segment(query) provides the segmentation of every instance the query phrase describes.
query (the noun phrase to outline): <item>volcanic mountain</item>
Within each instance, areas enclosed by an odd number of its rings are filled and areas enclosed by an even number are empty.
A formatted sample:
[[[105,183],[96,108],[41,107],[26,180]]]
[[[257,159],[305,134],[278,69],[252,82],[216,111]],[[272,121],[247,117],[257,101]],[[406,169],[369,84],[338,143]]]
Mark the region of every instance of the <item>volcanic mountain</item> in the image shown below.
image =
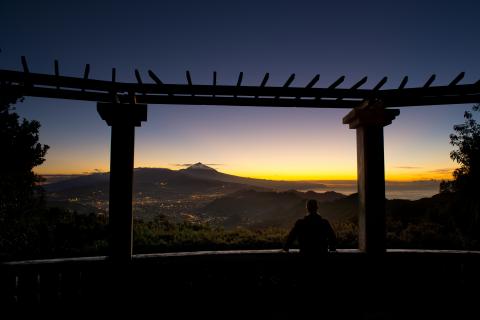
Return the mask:
[[[226,174],[218,171],[200,162],[198,162],[184,169],[178,171],[193,177],[204,179],[220,181],[230,183],[236,183],[256,187],[277,190],[306,189],[313,189],[326,188],[323,184],[305,181],[291,181],[271,180],[242,177]]]

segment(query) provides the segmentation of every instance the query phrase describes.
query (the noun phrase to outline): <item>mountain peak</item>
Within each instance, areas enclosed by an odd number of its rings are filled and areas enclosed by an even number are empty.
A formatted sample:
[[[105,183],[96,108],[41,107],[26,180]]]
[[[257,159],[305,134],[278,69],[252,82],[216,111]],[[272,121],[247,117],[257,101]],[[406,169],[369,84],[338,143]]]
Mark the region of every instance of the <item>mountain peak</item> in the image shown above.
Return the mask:
[[[200,162],[194,163],[196,164],[191,165],[184,170],[201,170],[216,171],[216,170]]]

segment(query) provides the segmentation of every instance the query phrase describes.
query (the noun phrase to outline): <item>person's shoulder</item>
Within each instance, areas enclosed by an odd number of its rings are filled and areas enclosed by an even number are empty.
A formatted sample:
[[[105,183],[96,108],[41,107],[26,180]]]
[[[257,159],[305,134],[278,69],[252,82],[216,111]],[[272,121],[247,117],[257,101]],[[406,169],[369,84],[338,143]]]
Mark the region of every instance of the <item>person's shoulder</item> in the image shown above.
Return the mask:
[[[326,219],[322,217],[320,221],[322,221],[320,222],[326,226],[330,226],[331,225],[329,221]]]
[[[300,226],[304,224],[305,222],[305,217],[303,218],[298,219],[295,223],[295,226]]]

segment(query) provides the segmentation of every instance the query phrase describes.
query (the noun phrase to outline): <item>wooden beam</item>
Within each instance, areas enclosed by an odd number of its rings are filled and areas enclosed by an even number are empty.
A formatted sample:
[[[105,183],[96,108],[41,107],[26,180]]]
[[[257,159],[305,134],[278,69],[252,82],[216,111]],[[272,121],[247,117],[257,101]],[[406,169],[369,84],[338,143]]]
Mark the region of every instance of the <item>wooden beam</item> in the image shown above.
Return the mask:
[[[284,88],[289,87],[291,83],[292,83],[295,78],[295,74],[291,74],[287,80],[284,84],[283,86]]]
[[[329,89],[333,89],[337,87],[343,82],[344,82],[345,78],[345,76],[342,76],[340,77],[327,88]]]
[[[408,76],[405,76],[402,80],[398,88],[398,90],[400,90],[404,89],[404,88],[406,85],[409,79]]]
[[[159,86],[163,86],[164,84],[156,75],[152,70],[148,70],[148,74],[153,81]],[[168,94],[169,96],[173,96],[173,94],[169,93]]]
[[[158,85],[164,85],[164,84],[156,75],[152,70],[148,70],[148,74],[153,81]]]
[[[340,77],[327,88],[329,89],[334,89],[339,85],[345,80],[345,76],[342,76]],[[321,95],[316,97],[317,100],[321,100],[323,96],[322,97]],[[341,100],[342,97],[341,97],[336,100]]]
[[[217,74],[215,70],[213,73],[213,86],[216,86],[217,82]],[[212,97],[215,97],[215,93],[214,94],[213,92]]]
[[[409,98],[408,96],[403,98],[400,97],[396,99],[390,99],[382,100],[390,107],[399,107],[422,106],[445,105],[477,103],[480,103],[480,93],[475,95],[455,96],[429,97],[423,97],[415,98],[417,97]]]
[[[293,81],[295,77],[295,74],[291,74],[287,80],[282,87],[285,88],[289,87],[290,85]],[[279,95],[278,95],[274,98],[277,99],[281,96]]]
[[[23,73],[24,77],[23,83],[26,88],[31,88],[33,85],[30,79],[30,73],[26,58],[25,56],[21,56],[21,61],[23,69]]]
[[[319,80],[320,79],[320,75],[319,74],[315,75],[312,79],[305,87],[305,88],[309,89],[307,88],[312,88]],[[297,99],[301,99],[301,96],[297,96]]]
[[[454,86],[458,84],[464,77],[465,76],[465,72],[462,72],[456,76],[449,84],[448,86]]]
[[[161,87],[155,84],[144,84],[141,86],[137,83],[113,83],[110,81],[96,80],[92,79],[84,80],[78,78],[62,76],[58,79],[53,75],[36,74],[30,73],[28,76],[28,80],[41,86],[56,86],[59,80],[63,88],[76,88],[81,89],[83,86],[87,90],[111,92],[114,86],[120,92],[127,92],[133,90],[139,92],[144,89],[146,93],[159,94],[186,94],[211,95],[214,93],[218,95],[233,95],[236,91],[238,95],[247,96],[275,96],[280,95],[286,97],[294,97],[301,96],[302,98],[315,97],[320,95],[330,98],[368,98],[371,94],[371,89],[360,89],[356,90],[346,89],[332,88],[333,85],[337,85],[341,81],[343,77],[338,80],[328,88],[269,87],[261,86],[242,86],[238,88],[231,86],[193,85],[187,85],[169,84]],[[440,86],[425,88],[410,88],[402,90],[394,89],[379,90],[376,94],[381,97],[390,96],[394,97],[399,94],[403,96],[408,94],[409,97],[459,95],[480,93],[478,86],[474,84],[466,84],[468,85],[445,86]],[[10,82],[25,83],[26,77],[23,72],[14,71],[0,70],[0,80]]]
[[[387,82],[388,78],[387,77],[383,77],[385,78],[382,78],[372,90],[373,91],[377,91]]]
[[[186,74],[186,76],[188,84],[191,88],[192,85],[192,81],[191,76],[189,71],[187,69]],[[190,94],[193,96],[194,96],[194,93]]]
[[[140,71],[139,73],[138,69],[135,69],[134,71],[135,77],[139,85],[140,84],[142,87],[143,83],[143,82],[141,78]]]
[[[266,87],[265,86],[269,78],[269,73],[266,73],[264,76],[264,77],[260,85],[260,88]],[[259,95],[256,95],[255,98],[258,98]]]
[[[315,75],[313,79],[304,87],[307,88],[311,88],[319,81],[320,77],[320,75],[319,74]]]
[[[87,64],[85,66],[83,78],[84,81],[88,80],[90,70],[90,66],[91,65]],[[81,89],[83,91],[85,91],[85,87],[83,85]]]
[[[23,72],[26,74],[29,74],[30,72],[28,66],[27,61],[25,56],[21,56],[21,63],[23,68]]]
[[[112,102],[115,103],[119,104],[120,102],[120,100],[117,94],[117,90],[115,86],[116,80],[116,68],[112,68],[112,72],[111,76],[112,82],[112,88],[111,92],[112,98]]]
[[[265,87],[266,84],[269,78],[269,73],[266,73],[264,76],[264,77],[260,85],[260,87]]]
[[[364,84],[367,82],[368,78],[367,76],[366,76],[361,79],[361,80],[354,84],[351,88],[353,90],[355,90],[359,88]]]
[[[136,79],[138,83],[142,88],[143,86],[143,82],[141,78],[140,72],[136,69],[134,71]],[[145,91],[141,91],[142,93],[142,95],[145,95],[146,94]]]
[[[430,86],[433,82],[435,80],[436,76],[434,73],[426,82],[423,87],[423,88],[427,88],[430,87]]]
[[[236,86],[239,87],[240,87],[243,79],[243,72],[240,72],[238,78]]]
[[[236,86],[237,88],[240,87],[243,79],[243,72],[240,72],[238,78]],[[234,94],[234,97],[237,97],[237,94]]]
[[[373,89],[344,89],[335,87],[343,81],[344,77],[340,78],[327,88],[275,87],[265,87],[268,77],[268,72],[265,76],[260,86],[224,86],[219,85],[167,84],[161,85],[155,84],[123,83],[115,81],[115,73],[112,68],[112,81],[108,81],[53,75],[37,74],[18,71],[0,70],[0,81],[12,89],[16,86],[20,86],[25,89],[24,94],[37,96],[56,97],[89,101],[102,101],[104,94],[118,93],[120,98],[124,93],[132,92],[146,92],[145,100],[160,101],[156,96],[173,95],[207,95],[211,98],[221,96],[240,96],[252,99],[260,97],[268,97],[272,100],[276,97],[289,98],[293,100],[309,100],[319,97],[327,99],[360,100],[373,98],[391,102],[396,106],[442,104],[446,101],[453,104],[470,103],[476,99],[476,95],[480,93],[480,82],[472,84],[410,88],[403,88],[404,79],[399,89],[385,89],[373,91]],[[215,106],[220,100],[205,101],[201,98],[200,102]],[[40,88],[34,91],[27,87],[28,83]],[[241,105],[243,100],[239,100],[231,105]],[[167,103],[177,104],[176,100],[171,100]],[[83,90],[82,94],[78,94],[75,89]],[[56,93],[52,93],[51,89],[55,89]],[[194,105],[200,103],[193,101]],[[24,70],[29,70],[27,65]],[[316,105],[320,105],[317,101]]]
[[[302,99],[300,100],[288,98],[281,98],[277,99],[269,98],[232,97],[234,96],[229,97],[187,96],[175,96],[174,98],[166,96],[155,96],[137,97],[137,103],[160,104],[198,105],[238,106],[265,107],[284,107],[319,108],[352,108],[358,106],[362,100],[346,100],[339,104],[336,100],[323,100],[319,101],[314,99]]]
[[[320,89],[312,88],[313,92],[308,95],[325,94],[334,97],[339,97],[348,98],[340,104],[330,99],[316,100],[318,99],[297,99],[283,98],[277,99],[269,98],[239,97],[235,98],[231,97],[199,97],[201,96],[189,97],[184,95],[180,96],[166,96],[164,92],[186,92],[182,90],[175,91],[173,90],[163,90],[161,94],[148,94],[144,97],[140,97],[142,102],[152,104],[182,104],[205,105],[266,106],[281,106],[331,108],[342,108],[347,107],[352,108],[358,106],[364,98],[371,98],[371,90],[361,90],[360,88],[356,94],[350,94],[349,89],[335,89],[334,95],[330,89]],[[471,90],[472,85],[467,85],[468,87],[464,94],[447,96],[429,97],[417,96],[410,94],[402,95],[395,91],[387,95],[383,94],[381,90],[376,95],[386,102],[389,107],[409,106],[455,104],[477,103],[480,102],[480,93],[476,94],[465,94]],[[28,96],[78,100],[87,101],[112,102],[112,92],[97,92],[87,91],[83,92],[76,90],[62,88],[58,91],[55,87],[49,88],[40,87],[26,88],[21,84],[8,85],[8,90],[19,94]],[[263,96],[271,96],[278,90],[267,90],[267,92],[261,92],[257,86],[247,93],[256,94]],[[223,91],[204,91],[200,87],[198,91],[194,91],[197,86],[192,86],[193,92],[203,92],[218,93]],[[118,95],[120,102],[128,102],[128,99],[122,97],[126,96],[119,91]],[[299,89],[304,88],[290,88],[294,94],[300,93]],[[476,91],[480,92],[480,87],[476,87]],[[167,86],[173,86],[174,89],[177,85],[164,85]],[[403,89],[407,92],[412,89]],[[276,89],[268,87],[263,89]],[[243,89],[246,87],[241,87],[238,89]],[[452,88],[457,88],[461,85]]]
[[[59,79],[59,64],[58,60],[54,60],[54,72],[57,79]],[[57,89],[60,89],[60,83],[59,80],[56,86]]]
[[[368,77],[366,75],[365,77],[361,79],[361,80],[356,83],[349,89],[354,90],[355,90],[359,88],[364,84],[367,82]],[[338,98],[337,101],[343,100],[342,99],[342,98]]]

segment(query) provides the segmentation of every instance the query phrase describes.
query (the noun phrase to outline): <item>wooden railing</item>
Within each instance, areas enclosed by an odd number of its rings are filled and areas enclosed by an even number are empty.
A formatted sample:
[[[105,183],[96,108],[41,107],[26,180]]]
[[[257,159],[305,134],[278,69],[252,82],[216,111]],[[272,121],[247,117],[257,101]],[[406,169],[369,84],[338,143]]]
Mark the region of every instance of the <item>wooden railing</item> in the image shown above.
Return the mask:
[[[0,263],[0,301],[2,305],[14,308],[27,306],[34,307],[54,307],[71,306],[116,308],[120,310],[124,307],[157,308],[177,314],[190,313],[190,307],[181,308],[175,307],[180,301],[186,306],[195,305],[199,308],[210,305],[235,306],[241,305],[244,312],[261,307],[265,314],[278,311],[275,305],[286,306],[292,312],[310,298],[332,304],[340,302],[355,306],[352,310],[369,310],[382,307],[399,312],[407,306],[422,306],[453,307],[447,310],[467,310],[463,304],[479,297],[480,273],[480,252],[456,251],[400,250],[390,250],[383,256],[372,257],[354,250],[341,250],[317,260],[307,260],[299,256],[297,252],[282,253],[278,250],[251,250],[247,251],[216,251],[135,255],[130,265],[118,265],[103,257],[22,261]]]

